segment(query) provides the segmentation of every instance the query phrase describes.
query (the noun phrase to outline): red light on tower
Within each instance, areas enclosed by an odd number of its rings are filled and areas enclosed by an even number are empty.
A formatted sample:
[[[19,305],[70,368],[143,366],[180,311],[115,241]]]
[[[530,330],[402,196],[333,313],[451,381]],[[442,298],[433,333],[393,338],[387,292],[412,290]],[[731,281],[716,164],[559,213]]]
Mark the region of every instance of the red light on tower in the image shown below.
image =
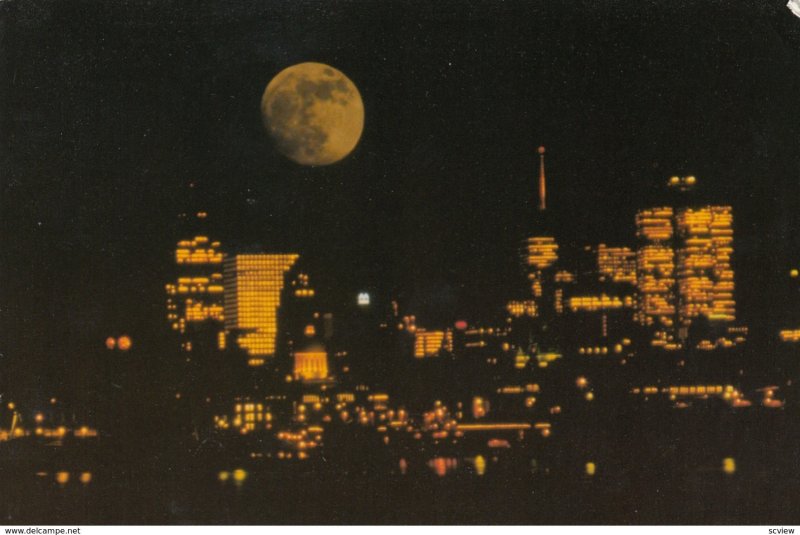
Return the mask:
[[[466,330],[468,325],[466,321],[462,320],[459,320],[455,322],[455,327],[456,329],[461,331]]]

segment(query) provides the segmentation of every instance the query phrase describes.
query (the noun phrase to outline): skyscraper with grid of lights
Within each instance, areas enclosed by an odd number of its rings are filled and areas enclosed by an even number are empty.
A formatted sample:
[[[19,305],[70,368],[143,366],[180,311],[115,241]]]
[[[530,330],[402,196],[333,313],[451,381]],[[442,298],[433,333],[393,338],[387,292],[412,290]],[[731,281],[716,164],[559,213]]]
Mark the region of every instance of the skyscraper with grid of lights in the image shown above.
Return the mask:
[[[299,254],[239,254],[226,259],[224,267],[225,289],[224,306],[226,330],[231,333],[235,342],[248,356],[248,366],[263,366],[267,360],[275,356],[279,334],[278,317],[281,306],[288,273],[299,258]]]
[[[702,333],[700,341],[692,340],[701,350],[734,345],[727,335],[736,319],[736,306],[734,294],[734,272],[731,262],[733,251],[733,215],[731,206],[712,205],[700,206],[681,205],[674,207],[666,206],[640,210],[636,216],[636,230],[640,245],[637,251],[637,284],[639,293],[637,317],[640,323],[653,328],[651,345],[669,350],[685,348],[691,326],[701,320],[714,332]],[[668,181],[669,188],[682,192],[690,192],[696,185],[695,176],[681,177],[673,176]]]

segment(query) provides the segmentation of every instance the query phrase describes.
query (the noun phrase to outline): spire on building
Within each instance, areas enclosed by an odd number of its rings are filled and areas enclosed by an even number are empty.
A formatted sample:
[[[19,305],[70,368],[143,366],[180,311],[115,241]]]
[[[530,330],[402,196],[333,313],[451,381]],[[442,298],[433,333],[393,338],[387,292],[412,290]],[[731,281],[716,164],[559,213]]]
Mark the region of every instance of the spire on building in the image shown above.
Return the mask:
[[[543,146],[538,147],[539,161],[539,211],[546,211],[546,183],[544,159],[545,147]]]

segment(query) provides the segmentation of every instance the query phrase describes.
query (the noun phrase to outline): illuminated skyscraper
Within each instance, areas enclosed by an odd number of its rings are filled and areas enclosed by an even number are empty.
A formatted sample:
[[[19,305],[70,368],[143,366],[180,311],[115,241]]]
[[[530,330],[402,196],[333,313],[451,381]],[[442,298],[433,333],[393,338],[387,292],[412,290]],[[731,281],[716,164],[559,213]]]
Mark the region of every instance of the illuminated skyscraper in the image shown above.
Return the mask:
[[[558,259],[558,252],[559,246],[547,227],[546,214],[546,181],[544,161],[545,147],[538,147],[539,161],[538,191],[539,195],[538,209],[529,235],[526,239],[523,248],[523,263],[526,269],[532,297],[536,305],[533,309],[536,315],[546,315],[553,312],[554,305],[553,301],[552,274],[553,268]]]
[[[671,206],[640,210],[636,215],[636,233],[640,243],[636,259],[637,270],[638,300],[637,320],[642,324],[654,328],[654,336],[651,344],[669,349],[677,349],[673,331],[676,308],[675,283],[675,256],[673,248],[673,220],[674,212]]]
[[[265,361],[275,355],[278,335],[278,316],[287,273],[297,261],[299,254],[244,254],[228,258],[224,265],[225,281],[224,307],[226,331],[233,332],[237,345],[249,355],[248,363],[251,367],[264,365]],[[312,295],[313,291],[302,284],[293,291],[301,297],[307,294]]]
[[[708,206],[695,207],[686,206],[653,208],[638,211],[636,218],[637,234],[640,244],[637,254],[637,272],[639,295],[637,318],[641,324],[655,327],[655,335],[651,344],[669,349],[679,349],[685,345],[691,325],[701,318],[719,333],[730,334],[732,324],[736,318],[734,291],[734,274],[731,264],[733,249],[733,219],[731,206]],[[696,185],[695,176],[669,178],[668,187],[687,193]],[[705,349],[719,342],[724,348],[729,340],[723,336],[701,342]]]
[[[193,351],[198,330],[211,331],[219,348],[224,349],[225,340],[223,330],[224,311],[223,304],[224,294],[222,269],[223,255],[220,242],[211,240],[205,236],[197,236],[190,240],[182,240],[178,242],[174,257],[179,274],[177,281],[166,285],[167,301],[167,318],[173,330],[177,331],[181,337],[181,348],[185,351]]]
[[[679,320],[681,328],[688,328],[694,318],[702,315],[711,322],[729,323],[735,321],[736,317],[734,294],[734,274],[731,264],[731,256],[733,252],[733,219],[731,206],[707,206],[699,208],[689,208],[679,211],[676,216],[677,246],[677,278],[679,301],[678,310]]]
[[[551,346],[555,333],[552,328],[558,308],[563,308],[563,295],[557,295],[556,270],[559,246],[549,229],[546,199],[546,180],[544,160],[545,148],[540,146],[537,151],[539,159],[538,178],[538,200],[535,211],[531,214],[530,225],[521,247],[521,258],[527,285],[527,290],[521,299],[510,301],[507,305],[508,318],[511,323],[514,342],[526,351],[532,350],[531,344]]]

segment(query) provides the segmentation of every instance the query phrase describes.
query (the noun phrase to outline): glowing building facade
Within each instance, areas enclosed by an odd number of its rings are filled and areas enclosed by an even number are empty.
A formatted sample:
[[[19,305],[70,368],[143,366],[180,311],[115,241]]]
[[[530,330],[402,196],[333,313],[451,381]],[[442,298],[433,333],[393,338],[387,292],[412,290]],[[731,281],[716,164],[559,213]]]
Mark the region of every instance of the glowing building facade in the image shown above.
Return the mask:
[[[679,316],[681,326],[688,327],[693,319],[701,315],[713,322],[733,322],[736,318],[734,294],[734,274],[731,264],[731,256],[733,252],[733,219],[731,206],[707,206],[702,208],[681,210],[676,217],[676,225],[678,241],[677,256],[677,278],[679,301]]]
[[[177,280],[166,285],[167,303],[167,318],[173,330],[181,334],[181,348],[185,351],[192,351],[195,344],[195,333],[202,328],[211,329],[218,348],[225,349],[225,339],[223,330],[224,312],[224,293],[222,268],[224,255],[222,251],[220,242],[211,240],[206,236],[197,236],[192,239],[179,241],[175,253],[175,262],[179,274]]]
[[[638,296],[637,319],[641,324],[655,328],[651,344],[669,349],[678,349],[674,334],[674,325],[676,309],[675,282],[675,254],[673,248],[674,235],[673,226],[674,211],[672,207],[660,207],[640,210],[636,215],[636,232],[640,245],[636,257]]]
[[[508,303],[508,311],[512,317],[528,316],[532,317],[552,315],[554,307],[554,278],[555,266],[558,260],[559,245],[547,229],[546,198],[546,182],[544,162],[545,147],[539,147],[538,204],[536,214],[532,217],[536,224],[532,226],[522,246],[522,262],[529,286],[530,292],[523,301],[516,301]]]
[[[414,356],[417,358],[431,357],[438,356],[442,351],[449,352],[453,352],[453,340],[452,331],[448,330],[442,331],[430,331],[419,328],[414,331],[415,338],[414,341]]]
[[[278,316],[287,273],[298,259],[298,254],[244,254],[228,258],[224,265],[225,280],[224,303],[225,329],[235,335],[237,345],[249,355],[249,366],[262,366],[268,358],[275,356],[278,334]],[[300,296],[312,295],[312,290],[302,283],[308,280],[304,279],[293,290]]]
[[[312,343],[294,352],[294,369],[293,374],[295,379],[306,382],[311,382],[324,381],[329,377],[328,360],[328,355],[325,348],[321,343]]]
[[[701,317],[716,333],[702,333],[697,348],[705,349],[735,345],[735,340],[744,338],[737,332],[731,331],[731,325],[736,319],[736,308],[734,294],[734,273],[731,263],[733,251],[733,218],[731,206],[663,207],[640,210],[636,216],[637,235],[640,245],[636,255],[636,273],[639,296],[636,317],[641,324],[655,328],[651,345],[671,349],[679,349],[685,346],[692,324]],[[667,185],[682,192],[690,191],[696,184],[695,177],[671,177]],[[729,340],[728,334],[736,335]]]
[[[597,250],[597,265],[600,278],[602,282],[609,282],[619,284],[626,284],[635,285],[637,281],[636,264],[636,253],[628,247],[609,247],[604,244],[599,244]]]

